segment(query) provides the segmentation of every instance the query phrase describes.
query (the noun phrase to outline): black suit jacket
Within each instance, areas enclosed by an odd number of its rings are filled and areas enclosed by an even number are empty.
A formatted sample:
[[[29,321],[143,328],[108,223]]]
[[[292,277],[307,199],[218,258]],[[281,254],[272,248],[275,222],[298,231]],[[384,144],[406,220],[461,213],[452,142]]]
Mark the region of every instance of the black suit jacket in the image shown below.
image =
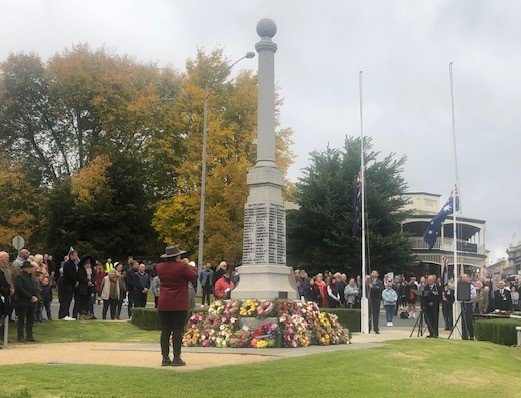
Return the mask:
[[[76,282],[78,282],[78,276],[75,263],[71,260],[69,260],[64,263],[63,270],[63,289],[72,292],[74,289]]]
[[[368,283],[372,283],[373,285],[369,292],[369,299],[373,301],[381,301],[382,299],[382,292],[385,288],[383,283],[382,280],[381,280],[377,278],[373,284],[372,279],[370,279]]]
[[[427,283],[424,287],[424,295],[423,299],[425,307],[431,307],[431,308],[439,305],[441,297],[442,291],[439,285],[435,283],[431,286],[430,287]]]
[[[6,279],[4,274],[2,270],[0,270],[0,297],[1,295],[0,302],[0,316],[3,315],[7,314],[7,303],[9,302],[10,294],[10,286]]]
[[[15,291],[16,305],[18,307],[23,307],[32,305],[31,300],[33,296],[37,296],[36,284],[31,274],[24,271],[19,275],[14,278]]]
[[[511,297],[511,292],[505,289],[503,289],[503,295],[501,294],[499,290],[494,291],[494,305],[495,309],[510,311],[514,310],[513,309],[513,305]]]

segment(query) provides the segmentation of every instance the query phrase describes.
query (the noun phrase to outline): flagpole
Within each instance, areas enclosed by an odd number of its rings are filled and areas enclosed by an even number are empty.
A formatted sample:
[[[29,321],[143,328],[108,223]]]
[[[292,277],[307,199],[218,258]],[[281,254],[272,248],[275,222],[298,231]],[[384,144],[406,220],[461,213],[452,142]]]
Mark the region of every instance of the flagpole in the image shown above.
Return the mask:
[[[453,205],[452,203],[453,211],[453,247],[454,269],[454,284],[455,300],[453,306],[453,324],[456,325],[456,321],[461,313],[461,305],[457,299],[458,283],[459,275],[460,275],[458,263],[457,236],[457,221],[456,212],[458,208],[457,196],[459,195],[458,189],[459,187],[459,181],[458,164],[456,144],[455,115],[454,97],[453,78],[453,64],[451,61],[449,65],[450,91],[451,95],[452,133],[453,145],[454,167],[454,187],[452,195]],[[462,336],[460,327],[456,327],[452,335],[454,339],[461,340]]]
[[[359,90],[360,112],[360,128],[361,150],[361,213],[362,234],[361,247],[361,258],[362,262],[361,277],[362,288],[361,311],[361,331],[364,335],[369,333],[369,308],[366,290],[366,280],[365,278],[367,273],[366,268],[365,236],[366,231],[365,228],[365,163],[364,142],[363,119],[363,109],[362,105],[363,101],[362,90],[362,79],[363,71],[359,71]]]

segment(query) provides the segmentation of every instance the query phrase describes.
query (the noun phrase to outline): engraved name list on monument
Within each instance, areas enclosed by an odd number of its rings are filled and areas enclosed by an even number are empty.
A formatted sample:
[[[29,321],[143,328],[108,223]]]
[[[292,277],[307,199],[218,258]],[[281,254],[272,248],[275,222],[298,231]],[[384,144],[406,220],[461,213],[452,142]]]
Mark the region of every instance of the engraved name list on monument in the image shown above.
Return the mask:
[[[284,231],[285,214],[283,205],[259,203],[247,204],[245,208],[244,231],[244,239],[243,264],[278,264],[285,265],[286,261]]]

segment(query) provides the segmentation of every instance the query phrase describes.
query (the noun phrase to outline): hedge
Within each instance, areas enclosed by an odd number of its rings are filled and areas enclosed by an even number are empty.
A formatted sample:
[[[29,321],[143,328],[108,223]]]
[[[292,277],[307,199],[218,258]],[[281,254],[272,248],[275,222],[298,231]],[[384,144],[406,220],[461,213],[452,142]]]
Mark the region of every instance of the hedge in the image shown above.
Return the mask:
[[[161,329],[158,311],[154,308],[149,308],[133,307],[132,310],[132,316],[131,323],[136,326],[142,329],[147,330],[161,330]],[[195,312],[204,312],[206,309],[200,309],[196,308],[188,311],[188,316],[191,316]]]
[[[476,340],[483,341],[488,341],[503,345],[512,346],[517,344],[517,334],[516,327],[521,326],[521,319],[507,318],[502,318],[498,319],[485,319],[477,320],[474,325],[475,336]]]
[[[140,328],[146,330],[161,330],[158,313],[156,309],[148,308],[135,308],[132,309],[132,318],[131,323]],[[361,316],[360,309],[352,309],[338,308],[334,309],[330,308],[321,308],[320,311],[336,314],[341,325],[346,328],[351,332],[360,332],[361,328]],[[204,312],[205,309],[196,308],[189,311],[189,316],[195,312]]]
[[[343,327],[349,329],[350,332],[361,332],[361,309],[333,308],[321,308],[320,311],[334,314],[338,316],[338,320]]]

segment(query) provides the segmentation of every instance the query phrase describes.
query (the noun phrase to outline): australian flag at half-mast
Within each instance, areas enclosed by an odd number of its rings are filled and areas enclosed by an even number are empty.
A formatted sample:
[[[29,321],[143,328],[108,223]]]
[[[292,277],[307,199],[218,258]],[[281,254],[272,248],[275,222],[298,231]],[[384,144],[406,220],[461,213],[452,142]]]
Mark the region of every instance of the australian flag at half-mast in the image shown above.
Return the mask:
[[[352,231],[353,235],[358,235],[360,230],[362,211],[362,182],[361,173],[359,173],[357,177],[356,183],[355,194],[353,202],[353,220]]]
[[[456,211],[459,207],[458,202],[457,190],[453,190],[450,195],[448,200],[439,212],[429,223],[423,237],[425,242],[426,242],[431,250],[435,246],[436,241],[440,234],[442,225],[448,215],[452,214],[454,210],[453,201],[454,196],[456,196]],[[453,193],[456,192],[456,195]]]

